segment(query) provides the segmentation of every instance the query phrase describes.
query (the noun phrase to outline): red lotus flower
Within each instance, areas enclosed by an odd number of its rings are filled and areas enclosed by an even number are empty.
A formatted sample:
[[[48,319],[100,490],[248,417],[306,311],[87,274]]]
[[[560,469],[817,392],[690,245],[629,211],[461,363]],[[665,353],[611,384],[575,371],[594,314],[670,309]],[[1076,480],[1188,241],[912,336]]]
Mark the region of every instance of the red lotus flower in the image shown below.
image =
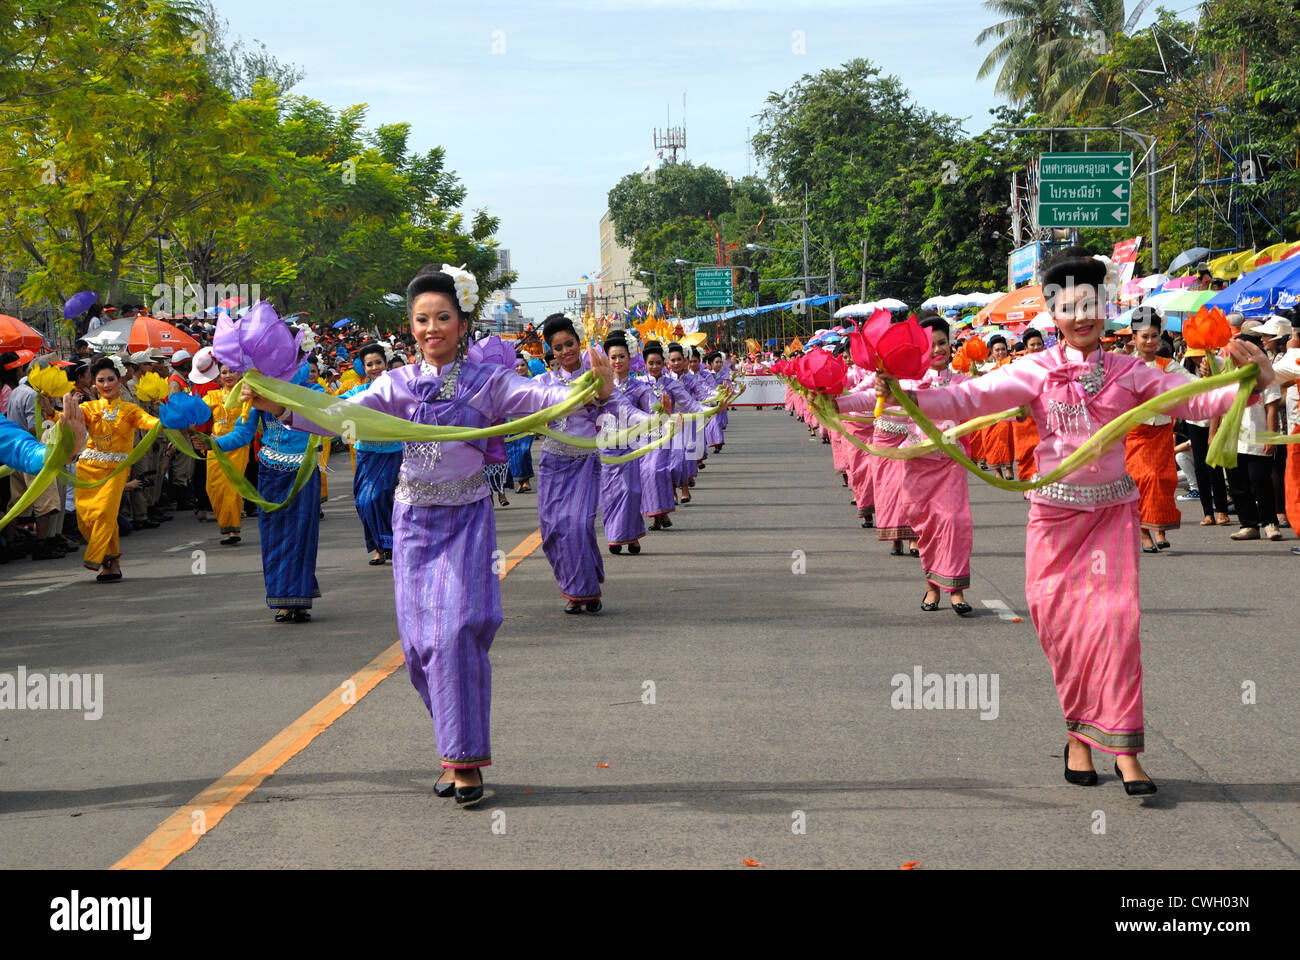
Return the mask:
[[[895,379],[921,379],[929,368],[932,343],[929,333],[921,327],[913,314],[906,322],[891,324],[886,328],[877,327],[875,319],[867,327],[867,341],[877,356],[880,371]],[[872,333],[878,333],[873,340]]]
[[[801,385],[810,390],[831,396],[838,396],[844,391],[847,380],[847,367],[843,360],[824,350],[812,350],[802,358],[795,375]]]

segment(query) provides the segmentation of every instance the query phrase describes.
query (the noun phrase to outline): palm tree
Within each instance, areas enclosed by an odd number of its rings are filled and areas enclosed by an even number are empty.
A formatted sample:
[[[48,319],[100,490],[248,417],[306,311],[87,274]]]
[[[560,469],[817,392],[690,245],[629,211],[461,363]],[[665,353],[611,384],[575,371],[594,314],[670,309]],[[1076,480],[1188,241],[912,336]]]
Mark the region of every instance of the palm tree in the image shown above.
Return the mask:
[[[1114,49],[1117,39],[1131,32],[1140,16],[1152,0],[1141,0],[1126,21],[1124,0],[1077,0],[1075,14],[1076,28],[1071,34],[1054,41],[1041,53],[1055,64],[1045,90],[1047,113],[1055,119],[1063,119],[1074,115],[1084,108],[1105,103],[1116,103],[1124,81],[1121,73],[1104,64],[1103,57]]]
[[[976,78],[983,79],[992,74],[1002,65],[995,84],[995,91],[1005,96],[1015,105],[1028,105],[1036,112],[1043,112],[1047,105],[1047,85],[1056,67],[1054,56],[1058,53],[1056,42],[1076,34],[1077,26],[1071,3],[1066,0],[985,0],[984,7],[1005,19],[981,31],[975,41],[978,46],[992,40],[997,41],[980,68]]]

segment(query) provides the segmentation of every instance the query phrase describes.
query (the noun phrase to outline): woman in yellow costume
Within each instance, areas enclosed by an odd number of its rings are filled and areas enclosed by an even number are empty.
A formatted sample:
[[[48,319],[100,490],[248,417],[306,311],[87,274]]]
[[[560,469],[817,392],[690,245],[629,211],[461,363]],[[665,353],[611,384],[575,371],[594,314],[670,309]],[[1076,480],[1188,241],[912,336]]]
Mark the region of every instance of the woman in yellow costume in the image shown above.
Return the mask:
[[[94,482],[105,478],[121,465],[133,448],[135,430],[151,430],[159,421],[134,404],[120,399],[122,369],[117,358],[107,357],[96,362],[90,370],[99,399],[81,404],[88,432],[87,444],[78,461],[76,473],[78,480]],[[122,495],[128,481],[128,472],[124,471],[98,487],[76,489],[75,498],[78,528],[87,543],[82,563],[87,569],[101,571],[95,579],[99,582],[121,581],[118,517]]]
[[[212,451],[208,448],[206,464],[207,492],[224,538],[219,542],[223,545],[235,545],[241,541],[241,521],[244,505],[243,498],[230,483]],[[226,401],[230,391],[240,377],[225,365],[221,365],[219,377],[221,387],[204,395],[203,400],[212,411],[211,436],[226,436],[249,412],[249,405],[245,404],[234,410],[226,410]],[[246,445],[227,452],[227,457],[238,474],[243,475],[249,458],[250,446]]]

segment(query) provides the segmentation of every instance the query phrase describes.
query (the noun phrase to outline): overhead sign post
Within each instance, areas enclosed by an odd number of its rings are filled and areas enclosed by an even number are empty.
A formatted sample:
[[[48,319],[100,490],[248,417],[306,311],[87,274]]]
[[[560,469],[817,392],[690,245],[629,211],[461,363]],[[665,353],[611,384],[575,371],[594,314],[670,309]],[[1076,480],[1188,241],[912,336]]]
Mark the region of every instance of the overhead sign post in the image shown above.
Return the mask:
[[[732,268],[698,268],[695,272],[695,299],[697,308],[714,308],[719,307],[728,308],[734,306],[733,273]]]
[[[1039,228],[1104,228],[1129,226],[1133,163],[1131,152],[1089,152],[1085,153],[1043,153],[1040,158],[1036,209]]]

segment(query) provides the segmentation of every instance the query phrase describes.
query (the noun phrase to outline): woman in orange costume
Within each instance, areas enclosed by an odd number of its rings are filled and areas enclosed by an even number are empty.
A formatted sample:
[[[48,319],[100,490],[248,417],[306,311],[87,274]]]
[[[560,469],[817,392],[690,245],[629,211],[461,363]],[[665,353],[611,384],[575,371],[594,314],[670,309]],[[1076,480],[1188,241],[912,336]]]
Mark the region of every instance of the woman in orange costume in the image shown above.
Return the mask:
[[[106,357],[96,362],[90,370],[99,399],[81,404],[88,435],[87,445],[77,462],[77,480],[95,482],[109,476],[125,461],[134,447],[134,430],[151,430],[159,421],[138,406],[120,399],[121,377],[124,371],[116,357]],[[95,579],[99,582],[121,581],[118,517],[123,491],[128,485],[128,472],[124,470],[98,487],[75,489],[77,527],[87,542],[82,564],[89,570],[100,571]],[[140,480],[130,480],[138,487]]]
[[[220,541],[222,545],[234,545],[240,542],[241,525],[244,503],[241,495],[229,482],[210,448],[207,453],[206,470],[208,495],[224,538]],[[223,364],[220,369],[221,388],[208,393],[202,398],[212,411],[211,436],[224,436],[249,414],[250,406],[246,403],[233,410],[226,409],[226,401],[230,391],[239,380],[239,375]],[[227,452],[227,458],[240,476],[244,473],[249,459],[250,445],[244,446]]]
[[[1013,444],[1017,467],[1017,475],[1020,480],[1031,480],[1036,474],[1035,452],[1039,441],[1039,434],[1037,424],[1032,416],[1027,416],[1022,420],[1013,420]],[[1026,354],[1041,352],[1045,345],[1042,333],[1035,329],[1030,328],[1025,330],[1022,338]]]
[[[1125,463],[1127,471],[1136,481],[1140,495],[1140,523],[1143,552],[1156,553],[1170,546],[1164,532],[1178,528],[1181,523],[1181,515],[1176,504],[1177,470],[1174,458],[1173,422],[1170,417],[1161,415],[1149,419],[1128,434],[1125,444]],[[1152,307],[1139,307],[1133,312],[1130,326],[1134,334],[1135,356],[1149,367],[1192,380],[1182,366],[1157,355],[1161,340],[1161,318]]]

